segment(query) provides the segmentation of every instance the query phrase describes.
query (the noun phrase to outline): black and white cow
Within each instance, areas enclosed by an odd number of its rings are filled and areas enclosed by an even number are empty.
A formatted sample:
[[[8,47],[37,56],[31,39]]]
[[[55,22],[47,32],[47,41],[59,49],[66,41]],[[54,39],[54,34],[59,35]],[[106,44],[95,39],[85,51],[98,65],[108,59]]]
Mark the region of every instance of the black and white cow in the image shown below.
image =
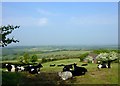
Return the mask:
[[[84,75],[87,71],[87,69],[83,67],[79,67],[75,65],[78,65],[74,63],[75,64],[65,65],[62,72],[58,72],[59,77],[60,76],[62,80],[66,80],[73,77],[73,76],[77,76]],[[74,70],[72,66],[72,65],[74,65]]]
[[[25,71],[27,71],[32,74],[36,74],[40,73],[40,68],[43,67],[41,64],[39,64],[35,66],[33,65],[29,65],[25,67]]]
[[[23,71],[24,71],[25,68],[23,66],[19,66],[11,64],[6,64],[7,71],[6,69],[6,71],[14,72]]]
[[[99,69],[104,68],[108,68],[108,65],[104,64],[100,64],[96,67]]]
[[[12,67],[10,64],[5,64],[5,65],[7,69],[6,71],[11,71]]]
[[[25,69],[24,66],[16,66],[15,69],[17,72],[22,71],[26,70]]]
[[[70,70],[74,67],[72,67],[73,64],[66,65],[62,64],[57,66],[64,66],[64,67],[62,72],[58,72],[59,78],[60,76],[62,80],[66,80],[70,78],[72,78],[72,74]]]

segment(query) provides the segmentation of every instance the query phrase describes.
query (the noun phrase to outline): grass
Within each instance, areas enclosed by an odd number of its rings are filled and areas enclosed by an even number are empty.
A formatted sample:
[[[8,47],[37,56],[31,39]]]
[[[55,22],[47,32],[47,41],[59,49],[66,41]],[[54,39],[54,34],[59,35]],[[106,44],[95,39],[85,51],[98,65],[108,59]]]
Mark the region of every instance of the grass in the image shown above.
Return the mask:
[[[53,58],[57,56],[59,57],[67,55],[68,56],[73,56],[80,55],[85,53],[89,53],[91,51],[87,51],[81,50],[79,51],[60,51],[47,53],[36,54],[37,56],[41,58],[42,57],[53,57]]]
[[[56,65],[62,64],[66,64],[64,65],[75,63],[73,62],[80,63],[79,60],[80,59],[63,59],[65,60],[61,60],[49,62],[43,64],[43,69],[42,67],[41,71],[46,72],[51,72],[49,71],[54,72],[62,71],[62,68],[64,67],[56,67],[58,66]],[[55,64],[56,66],[54,67],[50,67],[50,64]]]
[[[3,86],[12,86],[10,85],[15,86],[15,85],[22,86],[50,86],[48,85],[53,86],[73,86],[75,83],[75,86],[77,85],[90,84],[92,85],[97,84],[118,84],[118,64],[116,63],[111,64],[112,66],[112,68],[108,69],[104,69],[98,70],[97,68],[97,64],[87,64],[89,65],[84,67],[86,67],[88,71],[85,75],[81,76],[77,76],[72,78],[73,79],[69,79],[65,81],[62,81],[58,75],[58,72],[63,70],[61,69],[64,67],[60,67],[54,66],[56,67],[50,67],[49,65],[54,63],[55,64],[57,65],[63,63],[61,64],[66,64],[77,63],[79,67],[82,63],[83,62],[79,62],[79,59],[65,59],[63,60],[55,61],[51,62],[43,63],[43,68],[41,68],[41,73],[37,75],[33,75],[26,72],[10,73],[12,72],[4,72],[2,73],[3,77],[2,79],[3,81]]]

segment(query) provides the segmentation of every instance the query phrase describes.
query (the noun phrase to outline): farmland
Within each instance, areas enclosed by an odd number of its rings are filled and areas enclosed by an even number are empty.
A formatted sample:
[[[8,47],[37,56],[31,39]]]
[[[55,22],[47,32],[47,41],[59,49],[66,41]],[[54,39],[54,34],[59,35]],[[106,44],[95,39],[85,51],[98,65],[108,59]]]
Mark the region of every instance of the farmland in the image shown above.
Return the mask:
[[[79,66],[85,62],[81,62],[80,60],[80,56],[85,53],[89,53],[94,52],[92,51],[96,49],[95,48],[91,49],[85,48],[81,48],[61,47],[41,47],[35,48],[37,47],[25,47],[23,48],[6,48],[3,53],[3,60],[1,63],[3,64],[8,63],[19,64],[18,59],[18,57],[23,55],[26,51],[31,57],[34,54],[36,54],[38,58],[38,60],[37,62],[42,64],[43,66],[43,68],[41,68],[40,74],[36,75],[29,74],[28,72],[5,72],[5,69],[2,69],[2,80],[3,86],[9,86],[7,85],[17,86],[15,85],[22,86],[27,86],[25,85],[31,86],[38,85],[36,86],[43,85],[59,86],[68,85],[72,85],[89,84],[118,84],[118,72],[119,74],[118,67],[118,63],[113,63],[111,64],[112,68],[108,69],[104,69],[98,70],[97,67],[98,64],[93,63],[89,63],[87,64],[89,65],[84,67],[87,68],[88,72],[84,75],[80,76],[76,76],[71,79],[65,80],[67,81],[62,81],[58,75],[58,71],[62,71],[63,67],[59,67],[56,65],[62,64],[66,64],[64,65],[70,64],[77,63],[78,67]],[[42,58],[59,58],[57,59],[59,60],[45,62],[42,63],[42,62]],[[55,64],[55,66],[54,67],[50,67],[50,64]],[[110,49],[106,48],[111,51],[111,47]],[[62,59],[58,59],[60,58],[62,58]],[[99,50],[98,48],[97,50]],[[114,48],[113,49],[114,51]]]
[[[13,60],[17,59],[17,57],[21,56],[26,52],[30,55],[36,54],[38,57],[39,58],[54,57],[62,57],[63,55],[63,57],[67,55],[68,56],[73,56],[82,54],[87,52],[91,52],[88,50],[81,50],[80,48],[76,49],[78,48],[64,47],[66,48],[60,47],[37,47],[39,48],[33,47],[19,47],[21,48],[17,47],[11,47],[13,48],[9,47],[11,48],[3,48],[2,53],[2,60]]]
[[[26,86],[27,85],[31,86],[35,84],[37,85],[41,84],[45,85],[47,84],[54,85],[71,84],[71,85],[74,84],[118,84],[118,65],[117,63],[113,63],[111,69],[103,69],[99,70],[95,67],[97,67],[97,64],[87,64],[89,65],[85,67],[89,70],[88,71],[85,75],[81,76],[77,76],[72,79],[66,80],[67,81],[62,81],[58,76],[57,72],[62,71],[62,68],[64,67],[60,67],[54,66],[56,67],[50,67],[49,65],[53,63],[57,64],[56,65],[61,63],[65,64],[69,64],[75,62],[80,66],[82,63],[77,60],[79,59],[67,59],[69,60],[64,60],[49,62],[42,64],[43,66],[42,70],[41,68],[41,73],[37,75],[32,75],[28,73],[24,72],[12,73],[3,72],[3,84],[5,85],[9,84],[14,85]]]

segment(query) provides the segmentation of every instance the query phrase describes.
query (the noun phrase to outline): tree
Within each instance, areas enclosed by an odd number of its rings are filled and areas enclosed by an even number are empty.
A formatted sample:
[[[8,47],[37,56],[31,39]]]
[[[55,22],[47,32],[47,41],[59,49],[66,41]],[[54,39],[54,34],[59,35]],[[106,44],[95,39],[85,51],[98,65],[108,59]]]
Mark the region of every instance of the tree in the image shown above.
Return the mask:
[[[83,61],[89,54],[90,53],[85,53],[81,55],[80,56],[80,61]]]
[[[13,42],[15,43],[18,42],[20,41],[14,39],[14,37],[10,38],[7,38],[8,35],[12,33],[12,31],[20,27],[21,26],[6,25],[8,26],[1,26],[0,29],[0,48],[2,46],[3,47],[7,46],[7,45],[12,43]]]
[[[33,55],[30,59],[31,62],[34,63],[38,60],[38,59],[37,55]]]
[[[118,59],[118,53],[114,52],[110,52],[108,53],[101,53],[96,57],[98,61],[100,61],[108,63],[108,68],[111,68],[111,62],[112,62]]]
[[[30,58],[28,53],[24,53],[23,58],[24,56],[24,61],[25,63],[29,63],[29,60]]]
[[[18,58],[19,62],[23,63],[24,59],[24,58],[25,57],[21,56]]]

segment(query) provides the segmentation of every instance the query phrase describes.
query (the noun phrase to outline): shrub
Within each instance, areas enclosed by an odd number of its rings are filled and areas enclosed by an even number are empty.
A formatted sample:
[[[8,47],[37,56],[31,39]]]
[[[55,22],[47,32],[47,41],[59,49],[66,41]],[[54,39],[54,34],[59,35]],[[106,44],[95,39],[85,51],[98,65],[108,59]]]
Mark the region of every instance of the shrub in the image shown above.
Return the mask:
[[[47,62],[46,58],[42,58],[42,63]]]
[[[90,53],[87,53],[80,55],[80,61],[83,61],[89,54]]]
[[[18,59],[19,62],[23,62],[24,61],[24,57],[22,56],[21,55]]]
[[[30,59],[31,62],[34,63],[38,60],[38,59],[37,55],[33,55]]]
[[[88,57],[83,60],[85,60],[89,63],[92,63],[93,59],[91,56],[88,56]]]
[[[24,55],[24,61],[25,63],[29,63],[30,58],[28,53],[24,53],[23,57]]]

